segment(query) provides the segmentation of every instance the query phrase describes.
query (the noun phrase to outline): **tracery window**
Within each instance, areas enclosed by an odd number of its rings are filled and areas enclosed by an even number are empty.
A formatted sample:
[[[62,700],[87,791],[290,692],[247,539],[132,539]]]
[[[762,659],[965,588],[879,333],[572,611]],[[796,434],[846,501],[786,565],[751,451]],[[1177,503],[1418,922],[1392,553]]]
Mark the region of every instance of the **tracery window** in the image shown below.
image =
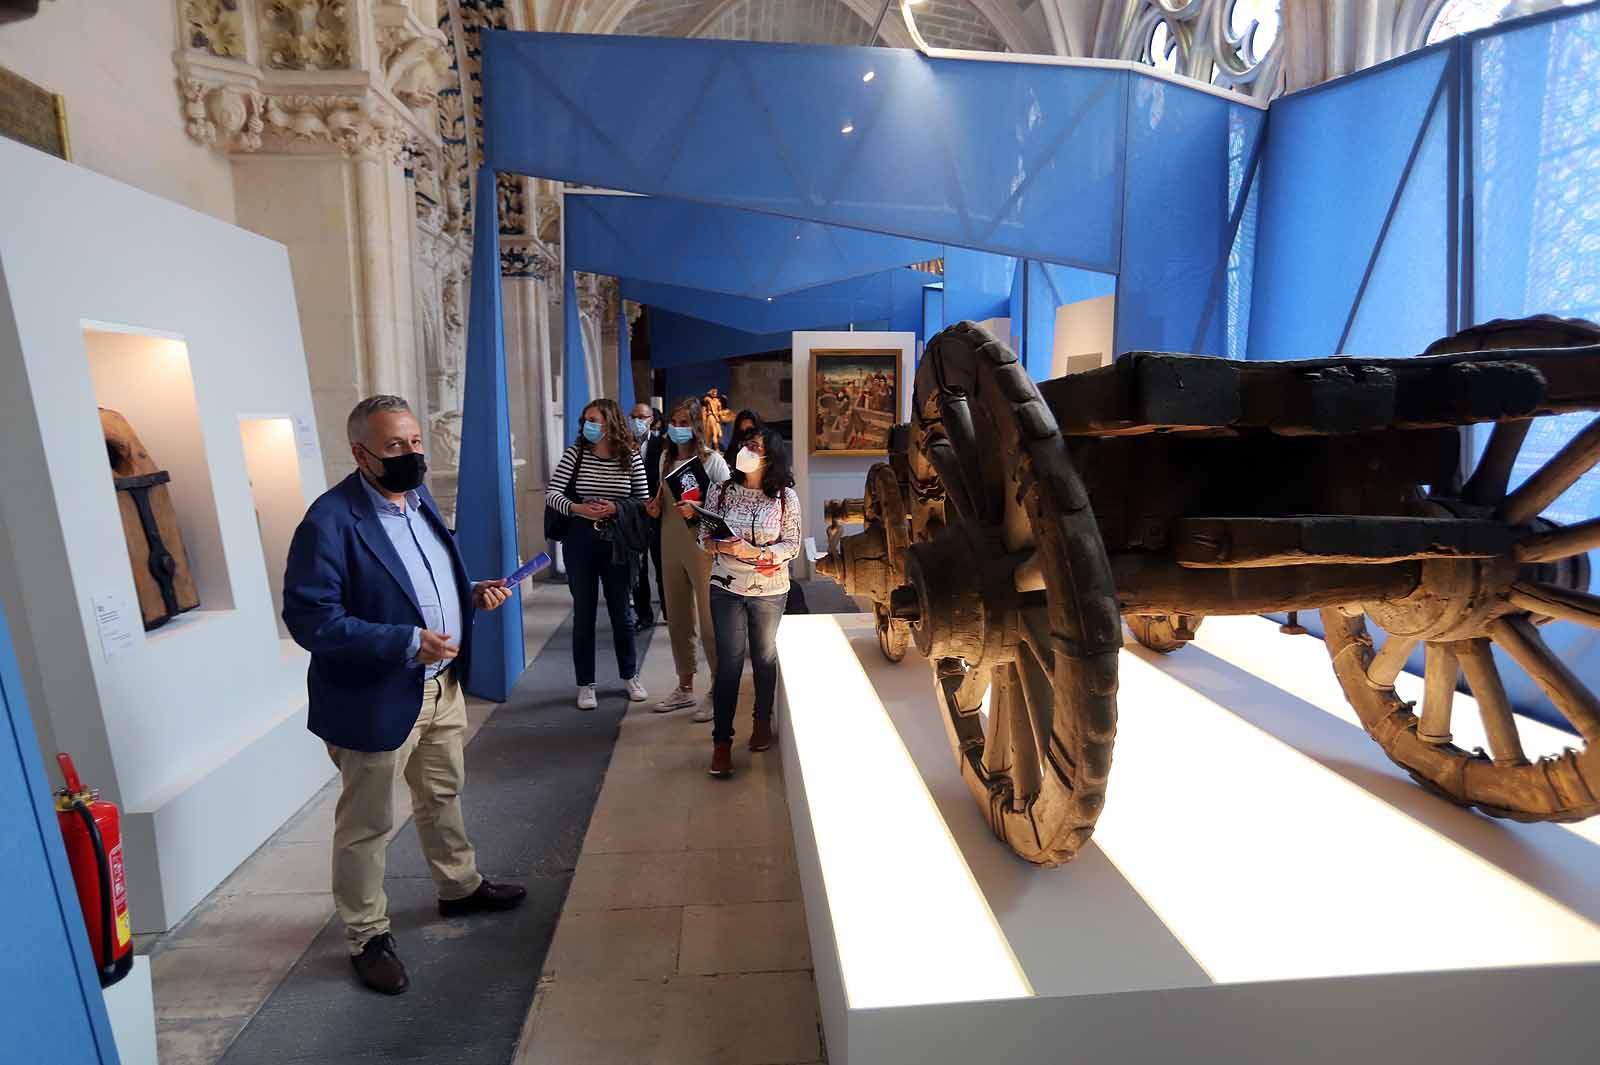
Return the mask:
[[[1279,16],[1280,0],[1148,0],[1130,25],[1122,47],[1122,56],[1147,63],[1159,69],[1230,88],[1264,99],[1276,92],[1281,66],[1281,50]]]

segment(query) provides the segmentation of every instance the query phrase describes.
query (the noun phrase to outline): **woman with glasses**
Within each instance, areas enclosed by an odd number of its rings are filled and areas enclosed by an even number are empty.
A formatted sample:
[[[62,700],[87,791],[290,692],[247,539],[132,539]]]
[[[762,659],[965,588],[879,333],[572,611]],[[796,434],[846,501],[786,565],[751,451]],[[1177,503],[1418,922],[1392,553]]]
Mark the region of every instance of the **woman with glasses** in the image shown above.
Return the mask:
[[[772,724],[777,665],[776,633],[785,609],[790,583],[788,564],[801,550],[800,505],[782,438],[769,429],[761,429],[745,439],[735,458],[738,476],[711,489],[708,511],[721,521],[701,520],[700,542],[712,556],[710,603],[714,623],[717,661],[713,691],[714,710],[712,776],[723,778],[733,775],[731,754],[737,699],[747,654],[751,661],[755,680],[754,722],[748,746],[751,751],[764,751],[774,743]]]

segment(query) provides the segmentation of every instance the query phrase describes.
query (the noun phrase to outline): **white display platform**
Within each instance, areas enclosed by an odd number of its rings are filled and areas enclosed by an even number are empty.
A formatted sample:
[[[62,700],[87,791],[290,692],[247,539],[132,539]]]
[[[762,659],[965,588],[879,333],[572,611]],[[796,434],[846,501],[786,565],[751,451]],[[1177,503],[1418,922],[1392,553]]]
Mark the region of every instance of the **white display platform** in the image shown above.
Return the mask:
[[[897,667],[882,659],[867,616],[787,616],[780,628],[780,744],[830,1062],[853,1065],[973,1061],[1289,1063],[1577,1061],[1593,1057],[1592,1004],[1600,994],[1600,825],[1512,825],[1458,809],[1416,788],[1351,721],[1305,696],[1338,692],[1319,640],[1283,637],[1264,619],[1207,619],[1203,642],[1167,659],[1133,649],[1122,654],[1119,734],[1106,807],[1093,841],[1070,866],[1052,870],[1027,866],[993,837],[957,771],[935,703],[930,668],[914,654]],[[1259,660],[1299,686],[1294,694],[1239,666]]]
[[[43,751],[54,779],[53,754],[70,752],[84,780],[122,808],[130,909],[136,932],[168,929],[246,858],[334,773],[323,745],[306,731],[305,655],[282,637],[276,610],[289,534],[325,483],[287,253],[284,246],[9,141],[0,140],[0,534],[0,588]],[[97,406],[123,411],[160,468],[172,473],[170,490],[202,603],[164,627],[144,633]],[[130,622],[120,640],[106,640],[96,605],[119,605]]]
[[[121,1065],[158,1065],[158,1051],[150,960],[147,956],[136,956],[132,970],[118,983],[103,990],[109,1023]]]

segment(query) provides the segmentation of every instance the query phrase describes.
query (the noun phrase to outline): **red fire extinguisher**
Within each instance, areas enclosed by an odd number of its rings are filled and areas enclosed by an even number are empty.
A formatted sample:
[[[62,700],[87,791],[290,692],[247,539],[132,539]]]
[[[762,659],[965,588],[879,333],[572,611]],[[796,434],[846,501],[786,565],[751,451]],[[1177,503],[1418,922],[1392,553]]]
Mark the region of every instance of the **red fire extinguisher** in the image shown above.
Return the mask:
[[[62,753],[56,756],[67,785],[55,794],[59,822],[94,955],[101,987],[111,986],[128,974],[133,962],[131,923],[128,912],[120,828],[120,812],[114,804],[98,800],[98,791],[84,788],[69,755]]]

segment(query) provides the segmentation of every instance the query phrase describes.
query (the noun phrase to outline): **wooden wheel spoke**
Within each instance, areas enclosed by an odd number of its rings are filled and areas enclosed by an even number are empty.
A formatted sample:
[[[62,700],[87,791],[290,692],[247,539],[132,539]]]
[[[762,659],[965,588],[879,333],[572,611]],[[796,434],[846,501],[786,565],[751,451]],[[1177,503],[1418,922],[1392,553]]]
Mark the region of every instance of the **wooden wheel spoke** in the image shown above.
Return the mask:
[[[946,496],[960,515],[972,520],[980,520],[973,499],[969,493],[962,466],[955,449],[948,440],[936,440],[926,447],[927,457],[937,473],[945,491]]]
[[[1046,657],[1035,650],[1032,642],[1024,642],[1019,652],[1017,662],[1021,690],[1026,702],[1036,749],[1041,752],[1047,750],[1053,727],[1053,711],[1054,695]]]
[[[992,671],[989,693],[989,709],[982,761],[985,772],[991,776],[1009,773],[1012,768],[1012,722],[1011,687],[1012,671],[1007,665]]]
[[[1488,627],[1491,638],[1508,653],[1539,687],[1588,744],[1600,742],[1600,701],[1550,648],[1526,616],[1499,618]]]
[[[1368,681],[1378,688],[1392,688],[1395,680],[1404,667],[1406,661],[1418,642],[1416,638],[1390,635],[1384,644],[1374,656],[1367,672]]]
[[[954,390],[946,390],[941,394],[939,403],[945,434],[953,450],[968,497],[975,509],[973,516],[987,524],[995,524],[1001,519],[996,510],[996,492],[983,475],[983,463],[971,406],[967,394]]]
[[[1537,516],[1600,461],[1600,418],[1596,418],[1555,455],[1505,499],[1499,515],[1507,522],[1514,525],[1523,524]]]
[[[1532,582],[1518,582],[1511,587],[1508,598],[1513,605],[1534,614],[1572,622],[1600,631],[1600,596],[1560,587],[1552,584]]]
[[[1600,549],[1600,517],[1573,525],[1559,527],[1527,537],[1516,544],[1515,550],[1518,560],[1527,563],[1550,562],[1572,557],[1593,550]]]
[[[1452,646],[1444,643],[1428,643],[1425,649],[1425,691],[1422,714],[1417,730],[1418,736],[1425,742],[1436,745],[1447,743],[1452,739],[1451,724],[1454,696],[1460,669],[1457,654]]]
[[[1505,497],[1515,461],[1532,424],[1531,419],[1496,423],[1477,467],[1463,489],[1462,496],[1468,502],[1488,506],[1498,505]]]
[[[1461,667],[1478,705],[1493,760],[1498,765],[1518,765],[1526,762],[1510,703],[1502,682],[1488,641],[1482,638],[1460,642],[1456,647]]]
[[[1013,786],[1013,806],[1019,809],[1031,798],[1039,794],[1041,777],[1040,749],[1019,661],[1000,671],[1008,676],[1002,689],[1004,704],[1003,711],[1010,720],[1011,779]],[[996,712],[992,701],[991,713]]]

